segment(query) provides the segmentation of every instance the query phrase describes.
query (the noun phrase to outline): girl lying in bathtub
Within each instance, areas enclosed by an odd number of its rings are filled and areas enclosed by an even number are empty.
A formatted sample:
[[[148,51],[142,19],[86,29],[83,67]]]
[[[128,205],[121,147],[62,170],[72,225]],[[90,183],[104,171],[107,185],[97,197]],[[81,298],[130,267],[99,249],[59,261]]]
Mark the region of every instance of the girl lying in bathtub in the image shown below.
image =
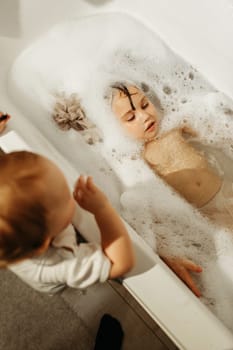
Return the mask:
[[[72,128],[80,132],[86,141],[90,144],[92,144],[100,141],[99,131],[96,127],[87,117],[80,104],[79,98],[75,93],[68,97],[64,93],[56,96],[57,98],[52,115],[52,117],[61,130],[68,130]],[[196,296],[200,297],[202,292],[198,289],[189,272],[194,272],[198,273],[202,272],[202,268],[188,259],[179,257],[163,256],[162,258],[169,267],[186,283]],[[117,108],[122,106],[122,108],[129,108],[128,99],[125,99],[125,92],[121,93],[121,89],[116,88],[117,93],[119,90],[119,96],[115,93],[113,101],[113,108],[116,108],[116,114],[121,113]],[[134,86],[128,89],[133,95],[133,91],[139,91]],[[150,106],[152,109],[152,114],[156,115],[155,109],[150,102]],[[126,101],[126,106],[121,105],[121,101],[125,103]],[[135,135],[138,138],[143,138]]]
[[[157,135],[159,127],[159,114],[152,102],[145,96],[144,92],[134,85],[118,84],[113,86],[112,107],[113,111],[126,133],[133,138],[144,142],[143,157],[149,165],[164,181],[171,186],[183,197],[190,203],[210,218],[216,219],[225,225],[233,222],[233,194],[232,183],[223,180],[211,166],[203,154],[196,149],[188,142],[188,137],[197,136],[196,132],[187,126],[173,129],[161,135]],[[164,260],[194,292],[198,296],[198,291],[188,271],[200,271],[200,267],[196,265],[186,265],[186,260],[173,258],[163,257]]]

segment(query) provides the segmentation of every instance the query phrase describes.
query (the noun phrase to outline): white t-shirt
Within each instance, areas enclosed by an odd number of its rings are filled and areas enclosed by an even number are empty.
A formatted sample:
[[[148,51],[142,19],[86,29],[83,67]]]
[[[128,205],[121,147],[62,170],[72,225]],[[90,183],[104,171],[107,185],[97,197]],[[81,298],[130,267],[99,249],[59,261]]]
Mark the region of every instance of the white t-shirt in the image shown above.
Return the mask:
[[[53,240],[51,245],[47,251],[40,256],[20,262],[15,264],[9,265],[9,269],[21,278],[25,282],[38,291],[55,294],[68,286],[79,289],[83,289],[97,282],[105,282],[108,278],[110,271],[111,263],[102,250],[100,245],[95,243],[84,243],[78,244],[76,240],[76,234],[72,225],[70,225],[64,230]]]

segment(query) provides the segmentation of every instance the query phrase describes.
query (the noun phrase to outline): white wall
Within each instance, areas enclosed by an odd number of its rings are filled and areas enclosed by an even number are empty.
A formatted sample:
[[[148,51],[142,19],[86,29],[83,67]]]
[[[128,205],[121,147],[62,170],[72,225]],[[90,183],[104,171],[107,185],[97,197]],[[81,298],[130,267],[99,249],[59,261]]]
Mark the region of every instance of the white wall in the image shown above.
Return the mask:
[[[148,0],[144,1],[140,0],[39,0],[0,0],[0,35],[5,36],[5,38],[0,38],[1,53],[5,49],[3,56],[7,56],[7,51],[12,59],[16,53],[35,37],[46,31],[52,25],[62,20],[70,18],[103,11],[111,11],[116,10],[129,12],[144,20],[160,34],[172,48],[197,68],[220,90],[233,97],[233,47],[232,43],[233,31],[233,0]],[[9,40],[5,41],[6,36]]]

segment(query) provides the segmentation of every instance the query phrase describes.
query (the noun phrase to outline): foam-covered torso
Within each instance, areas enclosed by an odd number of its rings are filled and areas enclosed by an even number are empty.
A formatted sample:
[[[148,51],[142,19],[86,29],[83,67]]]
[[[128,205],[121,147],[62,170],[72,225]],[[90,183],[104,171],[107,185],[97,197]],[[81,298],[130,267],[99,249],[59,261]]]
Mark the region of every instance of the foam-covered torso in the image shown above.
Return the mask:
[[[181,195],[190,203],[200,208],[212,199],[221,187],[222,180],[211,167],[205,157],[186,140],[183,134],[183,129],[177,128],[157,137],[145,145],[144,158],[155,172],[160,176]]]

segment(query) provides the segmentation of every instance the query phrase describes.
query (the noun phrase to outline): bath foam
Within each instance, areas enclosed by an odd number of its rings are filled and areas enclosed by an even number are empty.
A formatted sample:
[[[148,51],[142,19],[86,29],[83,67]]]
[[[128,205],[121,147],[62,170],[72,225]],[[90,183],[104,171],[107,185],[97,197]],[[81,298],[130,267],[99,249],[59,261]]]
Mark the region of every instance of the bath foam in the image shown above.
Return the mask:
[[[233,102],[214,87],[193,67],[172,51],[157,35],[135,19],[126,15],[114,13],[99,15],[72,20],[57,25],[22,53],[15,62],[10,73],[9,82],[9,92],[15,103],[19,105],[28,118],[72,164],[79,172],[92,174],[96,182],[106,193],[122,215],[143,238],[157,251],[189,257],[203,266],[204,272],[196,279],[203,293],[203,302],[232,330],[233,316],[230,308],[233,303],[233,272],[232,268],[233,248],[233,233],[212,224],[154,174],[140,157],[141,143],[136,143],[124,136],[111,111],[111,91],[108,87],[115,82],[127,81],[137,84],[146,83],[149,87],[148,96],[156,103],[155,94],[160,101],[163,114],[160,133],[180,125],[189,125],[198,132],[198,139],[204,146],[206,151],[213,150],[220,159],[221,166],[225,165],[224,171],[230,176],[229,163],[233,157]],[[87,115],[102,132],[104,141],[93,146],[87,145],[79,134],[73,130],[65,132],[58,129],[52,121],[51,114],[56,100],[55,95],[63,92],[67,94],[76,93],[80,96],[83,107]],[[222,152],[226,153],[226,161],[222,165]]]

